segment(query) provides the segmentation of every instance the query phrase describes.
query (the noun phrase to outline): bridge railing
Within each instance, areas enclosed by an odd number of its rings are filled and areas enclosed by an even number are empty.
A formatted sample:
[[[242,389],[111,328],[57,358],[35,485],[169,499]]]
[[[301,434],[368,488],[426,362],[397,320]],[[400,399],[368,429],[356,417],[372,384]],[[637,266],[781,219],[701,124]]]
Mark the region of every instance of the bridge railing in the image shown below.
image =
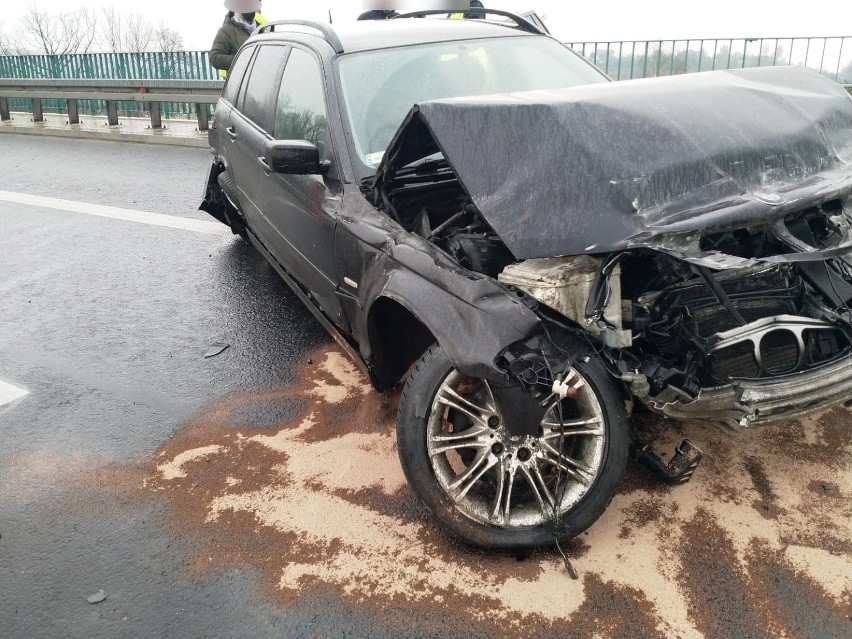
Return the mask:
[[[840,83],[852,84],[852,35],[827,37],[664,40],[593,42],[572,42],[568,44],[615,80],[652,77],[722,69],[785,65],[798,65],[810,67]]]
[[[78,80],[218,80],[218,72],[210,65],[208,51],[173,51],[128,53],[124,52],[51,55],[32,55],[0,56],[0,78],[36,80],[69,79]],[[163,103],[159,109],[164,117],[180,116],[193,117],[197,115],[193,103]],[[104,112],[104,101],[85,100],[77,104],[80,110],[93,116]],[[43,99],[41,106],[44,112],[65,113],[65,101]],[[138,105],[131,102],[120,102],[117,106],[118,112],[127,115],[137,115]],[[30,102],[24,99],[9,100],[9,107],[14,110],[30,111]]]
[[[687,39],[632,41],[568,42],[570,46],[601,68],[612,78],[617,80],[719,69],[796,64],[811,67],[842,83],[852,83],[852,36],[833,36],[827,37]],[[26,79],[179,79],[214,80],[218,78],[206,51],[162,52],[0,56],[0,77]]]
[[[55,79],[20,79],[0,78],[0,120],[7,121],[11,119],[10,103],[17,100],[27,102],[31,109],[34,122],[44,122],[43,100],[60,101],[68,115],[68,124],[80,124],[80,102],[92,102],[104,105],[109,125],[115,126],[119,124],[119,104],[134,105],[133,112],[148,112],[153,129],[162,128],[162,104],[185,104],[192,105],[200,132],[209,129],[209,105],[217,103],[223,84],[217,80],[161,80],[155,79],[105,80]]]
[[[218,79],[217,71],[210,65],[208,51],[172,51],[168,52],[152,52],[124,53],[120,52],[53,55],[32,55],[0,56],[0,77],[27,79],[185,79],[212,80]]]
[[[0,56],[0,118],[8,121],[10,109],[31,111],[35,122],[43,121],[45,112],[68,113],[69,124],[79,123],[80,111],[95,115],[105,113],[110,124],[117,124],[118,115],[150,115],[152,128],[161,128],[163,118],[178,114],[198,120],[200,130],[207,130],[211,112],[210,105],[216,102],[222,86],[205,51],[180,51],[161,53],[123,53],[11,56]],[[831,37],[631,41],[613,42],[577,42],[568,44],[616,80],[679,74],[708,70],[796,64],[810,67],[841,83],[852,85],[852,36]]]

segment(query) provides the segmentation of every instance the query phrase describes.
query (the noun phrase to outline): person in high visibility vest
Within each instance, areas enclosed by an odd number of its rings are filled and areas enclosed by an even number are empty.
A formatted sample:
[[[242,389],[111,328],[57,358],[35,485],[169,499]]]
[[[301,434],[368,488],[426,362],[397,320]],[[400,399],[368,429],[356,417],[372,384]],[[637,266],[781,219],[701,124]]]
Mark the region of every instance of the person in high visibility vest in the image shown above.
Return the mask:
[[[463,19],[466,17],[470,19],[485,19],[487,15],[483,12],[459,12],[450,14],[450,17],[454,19]],[[484,6],[480,0],[470,0],[470,8],[484,8]]]
[[[229,11],[224,21],[217,33],[209,54],[211,65],[219,70],[219,76],[225,79],[237,52],[256,28],[268,21],[260,14],[261,6],[261,0],[225,0],[224,6]]]

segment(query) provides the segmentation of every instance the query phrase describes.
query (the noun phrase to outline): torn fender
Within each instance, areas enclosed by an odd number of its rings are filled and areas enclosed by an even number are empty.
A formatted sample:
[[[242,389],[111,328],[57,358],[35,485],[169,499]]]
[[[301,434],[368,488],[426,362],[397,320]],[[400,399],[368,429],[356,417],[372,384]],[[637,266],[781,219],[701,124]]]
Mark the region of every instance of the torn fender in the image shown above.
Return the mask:
[[[392,246],[385,260],[374,267],[387,271],[386,278],[367,278],[376,281],[383,281],[383,285],[372,292],[370,306],[382,297],[394,300],[407,309],[431,331],[455,368],[465,374],[495,382],[507,381],[506,374],[495,366],[495,358],[508,346],[531,335],[541,325],[538,316],[518,298],[489,278],[462,269],[441,255],[432,246],[414,239]]]

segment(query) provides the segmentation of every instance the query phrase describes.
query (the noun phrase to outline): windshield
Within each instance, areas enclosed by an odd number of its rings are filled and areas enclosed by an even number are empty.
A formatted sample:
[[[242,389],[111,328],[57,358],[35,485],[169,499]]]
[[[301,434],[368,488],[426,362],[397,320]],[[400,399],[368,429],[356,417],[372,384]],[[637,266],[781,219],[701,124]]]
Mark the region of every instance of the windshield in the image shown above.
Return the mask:
[[[340,78],[356,152],[362,164],[372,169],[377,168],[391,139],[414,104],[434,99],[534,90],[545,90],[606,81],[604,76],[557,41],[542,37],[510,37],[505,38],[432,44],[357,53],[343,56],[339,65]]]

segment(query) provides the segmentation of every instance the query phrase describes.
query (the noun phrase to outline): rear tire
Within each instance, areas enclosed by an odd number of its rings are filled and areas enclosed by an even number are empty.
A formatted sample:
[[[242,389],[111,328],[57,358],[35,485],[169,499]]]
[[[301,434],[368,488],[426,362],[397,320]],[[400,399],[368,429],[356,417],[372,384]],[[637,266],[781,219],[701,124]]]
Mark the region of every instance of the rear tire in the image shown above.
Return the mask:
[[[511,438],[506,431],[489,384],[463,375],[454,369],[442,349],[436,344],[423,355],[406,383],[400,402],[397,429],[398,447],[402,467],[414,492],[444,528],[467,543],[487,548],[524,548],[548,545],[580,534],[599,518],[613,498],[628,458],[629,427],[628,416],[618,388],[599,361],[573,362],[578,397],[557,402],[553,397],[537,437]],[[559,523],[554,522],[558,503]]]

